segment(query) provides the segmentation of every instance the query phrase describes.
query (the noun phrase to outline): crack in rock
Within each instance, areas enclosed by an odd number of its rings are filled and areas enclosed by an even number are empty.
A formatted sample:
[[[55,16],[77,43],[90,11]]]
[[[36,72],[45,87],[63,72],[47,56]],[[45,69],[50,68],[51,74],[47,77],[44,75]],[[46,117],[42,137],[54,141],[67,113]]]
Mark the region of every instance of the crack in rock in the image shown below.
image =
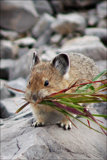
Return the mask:
[[[21,148],[19,145],[19,142],[17,138],[16,137],[16,142],[17,150],[13,155],[11,159],[12,160],[13,160],[13,159],[17,153],[18,153]]]

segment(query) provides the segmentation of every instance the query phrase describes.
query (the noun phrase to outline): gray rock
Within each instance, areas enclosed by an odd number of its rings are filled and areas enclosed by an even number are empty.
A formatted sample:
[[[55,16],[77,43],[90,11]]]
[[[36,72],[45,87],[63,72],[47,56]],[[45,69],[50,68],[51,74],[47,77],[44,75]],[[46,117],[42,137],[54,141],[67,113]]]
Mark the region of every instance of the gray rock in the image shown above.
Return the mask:
[[[4,80],[0,80],[0,99],[3,99],[8,98],[14,95],[8,90],[7,89],[5,86],[6,83],[7,85],[7,81]]]
[[[98,24],[98,17],[95,9],[91,9],[93,10],[89,10],[88,13],[88,26],[94,27],[95,26]]]
[[[30,72],[30,68],[32,61],[32,57],[33,51],[32,54],[28,55],[30,56],[26,55],[22,56],[23,57],[18,59],[20,60],[13,60],[7,59],[9,60],[3,60],[3,58],[0,62],[1,66],[0,64],[0,78],[3,79],[8,80],[12,80],[18,78],[20,78],[15,81],[7,83],[9,84],[13,84],[11,85],[22,87],[19,89],[24,88],[21,86],[25,86],[25,80],[18,77],[26,77],[28,76]]]
[[[97,61],[96,64],[98,67],[100,72],[101,72],[107,69],[107,60],[99,60],[101,61]]]
[[[12,114],[8,112],[8,111],[2,103],[0,101],[0,118],[8,118],[11,114],[12,116]],[[1,121],[0,123],[1,125]]]
[[[56,0],[51,1],[47,0],[49,1],[51,6],[53,10],[53,12],[56,16],[57,13],[60,13],[64,11],[64,3],[63,5],[64,1]]]
[[[52,38],[50,40],[52,44],[59,44],[62,38],[63,37],[59,34],[56,34],[50,37]]]
[[[103,1],[105,2],[101,2],[101,3],[97,5],[97,13],[100,19],[101,18],[107,18],[107,1]]]
[[[81,0],[83,1],[79,0],[74,0],[76,1],[72,0],[68,0],[63,2],[66,6],[69,6],[70,4],[70,6],[78,8],[78,7],[82,7],[91,6],[96,4],[101,1],[99,0],[93,0],[95,1],[91,0]],[[60,1],[61,1],[62,0],[60,0]]]
[[[4,124],[3,119],[0,118],[0,126]]]
[[[99,37],[102,42],[104,42],[104,44],[107,44],[107,29],[105,28],[86,28],[85,33],[85,34],[91,36],[89,35]]]
[[[16,61],[13,68],[11,68],[9,77],[10,79],[11,80],[16,79],[20,77],[27,78],[27,77],[30,73],[30,72],[32,61],[33,51],[34,53],[35,49],[31,49],[27,54],[22,56],[17,60]]]
[[[6,98],[1,100],[1,102],[5,107],[6,110],[8,110],[8,112],[14,114],[19,107],[20,107],[25,103],[27,103],[21,98],[24,97],[23,94],[20,93],[20,94],[22,97],[17,96],[17,97]],[[21,113],[22,113],[28,109],[29,107],[30,106],[27,107],[20,112]]]
[[[54,20],[54,18],[48,14],[46,13],[42,15],[37,24],[33,27],[32,31],[32,35],[36,38],[40,37],[43,33],[44,35],[44,32],[47,32],[45,31],[49,29],[51,24]]]
[[[13,30],[19,32],[25,32],[33,26],[36,22],[38,18],[38,15],[34,7],[34,5],[32,1],[31,0],[23,1],[22,1],[5,0],[0,2],[1,8],[1,20],[0,25],[1,27],[9,30]]]
[[[54,159],[67,159],[65,160],[72,159],[70,160],[79,159],[77,160],[85,159],[89,160],[90,159],[106,160],[106,136],[105,136],[94,131],[84,126],[80,123],[76,121],[74,121],[75,125],[79,128],[78,129],[74,127],[73,126],[72,131],[65,131],[62,129],[54,125],[36,128],[31,127],[32,119],[31,113],[29,109],[29,112],[24,111],[24,113],[19,113],[19,114],[4,121],[4,125],[1,126],[1,130],[3,134],[1,134],[1,151],[2,155],[1,159],[24,160],[28,160],[28,159],[32,160],[41,159],[45,160]],[[97,126],[92,122],[91,121],[91,126],[98,129],[99,130]],[[99,119],[101,120],[105,123],[105,119]],[[86,122],[86,119],[82,121]]]
[[[66,11],[69,12],[67,11],[71,11],[72,7],[74,9],[78,9],[86,7],[92,7],[96,5],[97,3],[101,1],[102,0],[62,0],[64,1],[60,0],[51,0],[53,1],[49,1],[52,5],[54,9],[55,13],[58,13]]]
[[[64,34],[68,34],[74,32],[78,32],[76,31],[81,32],[83,32],[85,28],[85,26],[86,26],[84,17],[76,13],[72,13],[68,14],[65,15],[63,14],[58,14],[57,19],[56,17],[56,21],[53,22],[51,26],[51,27],[53,30],[54,31],[63,35]]]
[[[22,96],[24,99],[24,95],[20,93],[21,97],[20,96],[8,98],[1,100],[1,102],[5,107],[6,110],[9,110],[7,111],[13,114],[15,114],[16,110],[26,103],[25,100],[22,99]],[[31,109],[29,105],[19,113],[21,113],[21,115],[19,114],[17,115],[17,119],[21,119],[19,118],[24,114],[25,110],[26,112],[30,112],[31,111]],[[30,111],[29,110],[30,108]]]
[[[23,78],[18,78],[18,79],[7,82],[9,83],[6,84],[14,88],[23,90],[24,91],[25,91],[26,85],[26,80]],[[18,92],[11,90],[10,89],[11,92],[18,96],[22,95]]]
[[[34,47],[36,47],[34,48],[40,47],[44,45],[49,44],[50,38],[52,31],[49,29],[45,31],[38,39]]]
[[[105,18],[103,19],[101,19],[98,24],[98,27],[103,28],[107,28],[107,19]]]
[[[97,111],[100,115],[101,114],[107,115],[107,103],[106,102],[104,103],[99,103],[101,104],[97,103],[92,106],[97,110]]]
[[[34,38],[30,37],[26,37],[24,38],[19,39],[13,42],[15,43],[15,44],[21,47],[27,47],[31,46],[31,48],[35,45],[36,41]]]
[[[12,58],[12,59],[17,57],[18,53],[18,46],[11,42],[12,41],[6,40],[1,40],[0,47],[1,47],[0,52],[0,58],[9,59],[7,58]]]
[[[14,31],[4,30],[0,30],[0,37],[6,39],[13,41],[14,40],[19,37],[18,33]]]
[[[42,15],[43,13],[47,13],[52,14],[53,12],[51,7],[48,1],[46,0],[39,1],[37,0],[36,1],[34,0],[33,1],[35,5],[35,7],[38,12],[38,13]]]
[[[13,67],[14,69],[15,64],[15,60],[10,60],[12,59],[3,60],[3,58],[0,62],[0,78],[2,79],[6,79],[7,80],[11,79],[10,75],[10,71]]]
[[[49,61],[53,59],[56,55],[56,51],[50,47],[43,47],[45,48],[41,48],[42,56],[41,54],[41,59],[44,61]]]
[[[20,57],[27,54],[29,52],[29,48],[30,46],[28,47],[19,47],[18,57],[19,56]],[[32,47],[32,44],[31,46]]]
[[[98,37],[92,36],[83,36],[85,37],[81,37],[70,40],[66,42],[65,43],[59,51],[62,52],[69,53],[73,52],[82,53],[87,56],[95,60],[105,60],[107,55],[106,48],[101,42]]]

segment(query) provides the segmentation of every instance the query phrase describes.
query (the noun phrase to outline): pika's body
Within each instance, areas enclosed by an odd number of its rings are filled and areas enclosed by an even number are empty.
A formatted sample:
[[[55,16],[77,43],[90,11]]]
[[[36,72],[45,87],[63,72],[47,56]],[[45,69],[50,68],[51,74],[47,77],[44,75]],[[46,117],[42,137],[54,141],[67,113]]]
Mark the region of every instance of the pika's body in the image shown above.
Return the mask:
[[[98,74],[98,70],[93,60],[81,54],[76,53],[68,54],[70,55],[64,54],[60,54],[53,59],[52,61],[48,62],[42,62],[40,61],[38,56],[34,53],[33,58],[33,65],[28,84],[26,90],[26,99],[33,103],[31,103],[31,104],[34,114],[36,121],[33,126],[40,126],[49,123],[55,123],[59,121],[60,121],[60,126],[65,128],[66,129],[70,129],[71,127],[71,122],[66,119],[66,117],[59,112],[49,106],[45,105],[39,104],[35,106],[36,101],[39,99],[51,94],[52,93],[57,92],[69,86],[69,84],[76,82],[76,80],[82,80],[79,82],[84,82],[85,79],[91,80]],[[72,93],[72,90],[68,91]]]

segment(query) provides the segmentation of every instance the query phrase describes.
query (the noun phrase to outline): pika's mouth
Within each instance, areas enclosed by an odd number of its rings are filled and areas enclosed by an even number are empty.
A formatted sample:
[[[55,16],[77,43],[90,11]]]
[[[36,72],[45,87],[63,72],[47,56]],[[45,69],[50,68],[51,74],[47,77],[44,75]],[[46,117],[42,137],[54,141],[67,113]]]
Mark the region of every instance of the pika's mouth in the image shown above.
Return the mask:
[[[27,92],[25,95],[26,102],[27,101],[31,103],[35,103],[38,99],[36,95],[34,94],[30,94],[32,93]]]
[[[32,95],[32,100],[36,102],[37,101],[37,97],[34,93],[34,95]]]

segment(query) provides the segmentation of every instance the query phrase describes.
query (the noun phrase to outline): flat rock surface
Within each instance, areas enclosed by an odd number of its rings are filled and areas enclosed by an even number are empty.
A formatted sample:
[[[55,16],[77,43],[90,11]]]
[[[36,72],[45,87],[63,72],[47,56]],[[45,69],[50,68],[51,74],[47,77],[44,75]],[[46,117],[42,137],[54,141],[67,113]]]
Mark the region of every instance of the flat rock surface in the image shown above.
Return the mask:
[[[36,128],[32,128],[31,124],[33,120],[31,109],[28,105],[28,108],[22,111],[18,114],[4,120],[3,120],[1,128],[1,160],[5,160],[9,159],[14,160],[31,160],[44,159],[42,160],[56,159],[60,160],[64,159],[68,160],[68,159],[72,160],[76,159],[81,160],[81,159],[90,160],[106,160],[106,136],[102,134],[100,134],[86,127],[80,123],[75,120],[74,122],[78,128],[78,129],[73,126],[72,130],[70,130],[66,131],[59,127],[55,125],[50,125],[42,127]],[[91,126],[98,129],[96,125],[91,122]],[[103,120],[105,124],[105,120],[103,119]],[[85,121],[87,124],[86,120],[82,120]]]

